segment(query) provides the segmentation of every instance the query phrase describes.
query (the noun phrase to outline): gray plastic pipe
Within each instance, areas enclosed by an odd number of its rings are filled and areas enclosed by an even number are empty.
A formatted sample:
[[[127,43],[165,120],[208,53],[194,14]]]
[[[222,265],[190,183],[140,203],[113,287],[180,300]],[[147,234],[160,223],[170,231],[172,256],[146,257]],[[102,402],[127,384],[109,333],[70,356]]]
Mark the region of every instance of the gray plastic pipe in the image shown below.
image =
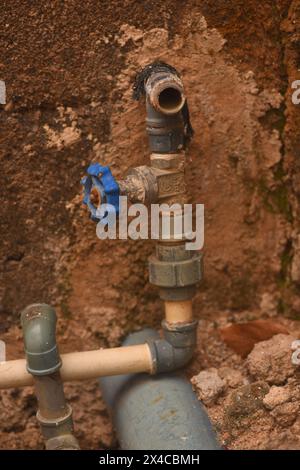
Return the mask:
[[[189,382],[179,372],[154,376],[142,374],[135,374],[100,378],[100,385],[104,399],[111,410],[114,424],[121,448],[128,450],[217,450],[221,448],[211,424],[202,404],[197,399]],[[147,329],[129,335],[123,345],[130,345],[143,343],[148,340],[157,338],[158,334],[154,330]]]

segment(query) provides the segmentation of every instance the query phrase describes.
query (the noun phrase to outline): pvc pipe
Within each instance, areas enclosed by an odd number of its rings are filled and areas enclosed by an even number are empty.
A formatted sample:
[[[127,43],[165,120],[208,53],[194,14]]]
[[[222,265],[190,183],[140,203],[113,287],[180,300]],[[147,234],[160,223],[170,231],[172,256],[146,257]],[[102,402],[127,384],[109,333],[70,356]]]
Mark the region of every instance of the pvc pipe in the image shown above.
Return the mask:
[[[220,446],[215,433],[203,406],[196,397],[188,380],[178,373],[170,373],[153,376],[148,376],[144,374],[132,375],[125,375],[113,377],[104,377],[100,379],[100,386],[105,400],[111,409],[115,427],[121,448],[127,450],[219,450]],[[134,344],[159,337],[155,331],[147,329],[138,333],[134,333],[128,337],[124,344]]]
[[[78,442],[73,433],[74,433],[72,414],[72,407],[66,403],[63,386],[59,371],[49,375],[39,376],[33,375],[36,395],[38,400],[38,410],[36,416],[40,426],[45,442],[46,450],[80,450]]]
[[[77,352],[61,355],[62,365],[60,372],[63,381],[72,381],[99,378],[97,377],[131,373],[146,372],[151,373],[153,368],[152,360],[150,350],[147,344],[141,344],[133,346],[123,347],[90,351]],[[0,389],[33,385],[33,376],[27,372],[25,359],[0,362]]]
[[[192,305],[192,300],[187,300],[185,301],[165,301],[165,317],[166,321],[170,324],[175,323],[187,323],[191,322],[193,318]]]
[[[48,420],[57,420],[67,415],[69,411],[69,409],[65,398],[63,386],[59,372],[55,372],[54,374],[42,376],[34,376],[34,382],[36,394],[38,401],[39,415]]]

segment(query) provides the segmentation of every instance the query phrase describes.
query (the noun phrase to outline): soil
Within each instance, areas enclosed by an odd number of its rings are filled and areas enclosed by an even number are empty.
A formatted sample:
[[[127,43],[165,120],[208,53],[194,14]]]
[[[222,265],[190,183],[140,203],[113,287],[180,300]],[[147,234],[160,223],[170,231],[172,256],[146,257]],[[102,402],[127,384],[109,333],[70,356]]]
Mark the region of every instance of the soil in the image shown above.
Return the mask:
[[[132,102],[131,87],[135,74],[143,66],[157,58],[168,62],[180,71],[186,88],[195,135],[189,149],[187,175],[191,201],[205,204],[205,278],[195,297],[195,315],[199,320],[199,350],[189,370],[190,378],[206,370],[205,380],[212,380],[212,397],[207,400],[207,408],[227,448],[279,448],[297,445],[298,420],[292,422],[290,415],[299,413],[293,393],[297,389],[297,372],[278,383],[249,369],[249,358],[264,338],[242,358],[227,345],[220,329],[230,325],[264,318],[279,323],[291,333],[299,332],[300,241],[299,220],[300,169],[298,156],[300,148],[300,112],[291,99],[293,81],[300,78],[300,0],[233,1],[229,0],[145,1],[54,1],[46,6],[37,1],[3,0],[0,22],[0,79],[6,81],[7,105],[0,105],[1,214],[0,223],[0,332],[7,345],[7,360],[24,356],[19,320],[20,311],[31,302],[48,302],[55,306],[59,317],[58,338],[61,352],[116,346],[129,331],[145,326],[159,327],[164,310],[156,292],[147,282],[147,258],[153,250],[152,242],[99,241],[81,201],[80,181],[90,160],[108,164],[117,178],[125,175],[129,168],[147,163],[149,156],[145,131],[143,103]],[[108,414],[95,381],[66,385],[66,393],[74,411],[76,433],[83,448],[108,448],[116,445]],[[36,404],[32,389],[1,391],[0,448],[43,448],[43,443],[35,421]],[[232,424],[237,415],[234,393],[257,398],[260,407],[253,409],[256,428],[247,414],[239,426]],[[274,395],[288,396],[287,400],[273,407]],[[231,375],[236,387],[228,385]],[[242,377],[242,386],[238,379],[237,369]]]

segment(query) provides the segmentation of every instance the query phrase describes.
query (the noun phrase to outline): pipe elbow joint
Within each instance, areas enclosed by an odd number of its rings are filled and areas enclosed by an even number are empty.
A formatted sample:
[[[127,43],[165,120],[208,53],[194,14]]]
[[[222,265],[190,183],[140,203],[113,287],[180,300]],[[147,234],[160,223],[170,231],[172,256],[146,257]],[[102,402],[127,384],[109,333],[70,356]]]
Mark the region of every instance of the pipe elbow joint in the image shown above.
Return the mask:
[[[146,128],[148,135],[150,149],[152,153],[159,154],[174,154],[179,153],[185,149],[193,134],[193,130],[190,122],[188,106],[182,81],[176,69],[168,64],[158,61],[147,65],[137,74],[133,88],[133,97],[137,100],[144,95],[146,99]]]
[[[26,357],[27,361],[27,371],[33,375],[40,376],[51,374],[60,368],[62,363],[59,354],[56,342],[56,313],[54,308],[46,304],[33,304],[26,307],[21,314],[21,322],[23,331]]]
[[[152,357],[154,374],[166,372],[171,372],[181,368],[187,365],[193,356],[196,344],[197,320],[187,324],[170,325],[165,321],[163,321],[162,325],[164,332],[164,338],[151,341],[148,342]]]

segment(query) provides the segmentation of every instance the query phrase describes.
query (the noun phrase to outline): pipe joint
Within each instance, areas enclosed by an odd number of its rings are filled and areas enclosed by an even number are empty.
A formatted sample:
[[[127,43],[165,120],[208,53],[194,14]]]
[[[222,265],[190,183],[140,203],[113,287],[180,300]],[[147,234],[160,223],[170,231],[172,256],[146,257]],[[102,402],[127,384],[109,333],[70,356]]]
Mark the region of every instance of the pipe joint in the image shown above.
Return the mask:
[[[162,325],[164,332],[164,339],[157,339],[148,341],[148,343],[152,357],[154,374],[174,371],[183,367],[192,359],[196,343],[197,320],[187,324],[178,324],[170,325],[164,321]]]
[[[183,367],[190,361],[193,355],[193,348],[174,348],[167,340],[163,339],[159,339],[149,344],[148,342],[152,356],[154,368],[154,374],[158,374],[166,372],[171,372]]]
[[[185,149],[193,134],[193,130],[190,122],[188,105],[185,95],[182,81],[176,69],[168,64],[158,61],[147,65],[137,74],[133,88],[133,95],[134,99],[139,100],[141,96],[146,96],[146,106],[147,114],[146,123],[149,140],[150,148],[152,152],[160,154],[175,154]]]
[[[46,418],[42,415],[40,410],[37,411],[36,418],[40,425],[44,439],[47,441],[52,438],[73,433],[72,407],[66,403],[65,407],[66,415],[55,418]]]
[[[62,364],[59,354],[56,342],[56,313],[53,307],[46,304],[33,304],[24,309],[21,315],[21,321],[23,330],[28,372],[32,374],[34,378],[35,389],[39,406],[36,416],[41,428],[42,433],[45,440],[47,449],[80,449],[76,439],[73,435],[72,409],[66,402],[61,378],[59,370]]]
[[[190,258],[178,260],[170,260],[164,261],[152,255],[149,259],[149,279],[150,283],[159,287],[173,288],[177,288],[189,286],[197,284],[202,279],[202,257],[201,253],[195,253]]]
[[[173,324],[169,323],[165,320],[163,320],[162,325],[164,337],[174,348],[194,348],[196,344],[197,340],[197,329],[198,321],[196,320],[192,321],[188,323],[175,323]]]
[[[59,354],[56,342],[55,332],[56,326],[56,314],[54,308],[46,304],[32,304],[25,308],[21,315],[21,320],[24,337],[25,350],[27,361],[27,369],[29,373],[36,376],[40,376],[52,374],[60,368],[62,363]]]

